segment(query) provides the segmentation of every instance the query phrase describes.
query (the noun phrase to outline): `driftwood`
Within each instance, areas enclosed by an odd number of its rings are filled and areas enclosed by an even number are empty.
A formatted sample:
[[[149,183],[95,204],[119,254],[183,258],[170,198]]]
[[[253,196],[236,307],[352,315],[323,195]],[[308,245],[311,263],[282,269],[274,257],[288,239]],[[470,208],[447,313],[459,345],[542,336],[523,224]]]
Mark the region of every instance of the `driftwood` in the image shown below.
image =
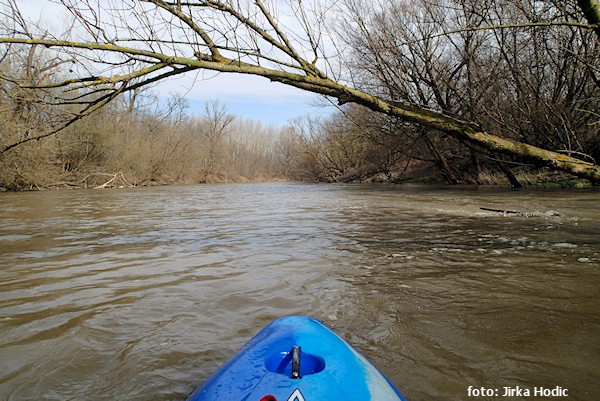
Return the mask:
[[[549,211],[542,213],[537,212],[533,213],[529,212],[524,212],[509,210],[496,209],[481,207],[480,210],[488,211],[493,212],[505,214],[511,214],[523,216],[531,216],[540,215],[555,216],[559,216],[561,215],[557,212],[553,211]]]
[[[116,172],[111,179],[107,181],[103,184],[98,186],[95,186],[94,189],[101,189],[109,187],[114,187],[117,180],[118,179],[120,179],[123,184],[126,184],[119,187],[128,187],[133,186],[129,183],[128,183],[124,176],[122,172]]]
[[[113,174],[105,173],[93,173],[89,174],[80,181],[83,183],[85,188],[89,187],[88,186],[88,179],[93,176],[106,176],[111,178],[102,184],[91,187],[94,189],[100,189],[118,187],[122,188],[123,187],[130,187],[135,186],[128,182],[125,178],[123,173],[119,171],[119,172]]]
[[[509,210],[504,210],[487,208],[481,207],[480,209],[485,211],[489,211],[494,212],[508,214],[515,214],[522,215],[526,213],[522,212]]]

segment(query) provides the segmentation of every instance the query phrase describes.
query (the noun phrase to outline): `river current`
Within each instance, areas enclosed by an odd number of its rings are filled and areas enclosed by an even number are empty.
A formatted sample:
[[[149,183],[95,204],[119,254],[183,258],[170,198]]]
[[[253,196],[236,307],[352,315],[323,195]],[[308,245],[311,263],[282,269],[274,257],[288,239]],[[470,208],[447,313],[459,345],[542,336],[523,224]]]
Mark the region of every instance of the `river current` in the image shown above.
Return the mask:
[[[409,400],[523,399],[502,396],[506,388],[529,389],[534,401],[534,389],[560,389],[569,396],[551,399],[594,401],[600,392],[600,192],[596,190],[543,191],[466,187],[268,183],[0,194],[0,400],[182,400],[259,330],[276,317],[299,314],[320,318],[371,360]],[[470,390],[497,389],[500,397],[469,397]]]

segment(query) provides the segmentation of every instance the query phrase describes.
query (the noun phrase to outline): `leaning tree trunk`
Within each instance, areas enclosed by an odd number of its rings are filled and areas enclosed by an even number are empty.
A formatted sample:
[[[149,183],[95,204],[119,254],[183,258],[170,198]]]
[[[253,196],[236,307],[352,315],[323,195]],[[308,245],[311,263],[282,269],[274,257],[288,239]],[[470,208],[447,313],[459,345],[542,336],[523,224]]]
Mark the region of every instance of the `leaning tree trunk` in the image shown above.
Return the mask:
[[[179,35],[160,40],[168,45],[153,45],[155,33],[149,28],[134,36],[149,35],[145,41],[131,41],[132,34],[108,39],[102,25],[111,24],[109,32],[119,32],[119,27],[131,30],[126,16],[120,14],[107,22],[97,20],[95,12],[79,13],[73,4],[82,3],[90,7],[95,2],[77,2],[73,0],[60,1],[77,14],[77,21],[90,32],[103,32],[95,37],[99,42],[79,42],[28,37],[0,37],[0,44],[34,46],[61,49],[74,60],[89,60],[103,66],[114,66],[114,54],[122,56],[124,65],[130,67],[122,76],[115,72],[109,77],[100,76],[84,68],[71,70],[78,76],[49,84],[28,85],[22,81],[17,83],[23,88],[58,89],[62,94],[90,89],[89,93],[55,100],[51,104],[82,107],[80,112],[61,126],[1,147],[1,154],[23,143],[52,135],[85,116],[111,102],[121,94],[192,71],[209,70],[218,72],[256,75],[291,86],[338,99],[340,104],[351,102],[363,105],[370,109],[430,128],[487,149],[505,154],[515,159],[567,172],[600,184],[600,166],[576,158],[495,135],[477,125],[426,107],[382,98],[335,81],[316,65],[324,55],[319,53],[319,30],[311,32],[299,1],[295,12],[300,22],[304,22],[306,38],[300,40],[303,46],[313,45],[314,54],[306,53],[315,60],[310,61],[299,52],[289,38],[296,37],[296,32],[289,37],[262,0],[248,1],[245,8],[238,2],[215,0],[182,3],[163,0],[141,0],[142,6],[135,6],[128,10],[134,18],[141,20],[152,6],[156,7],[156,18],[163,18],[162,22],[176,30]],[[600,39],[600,12],[598,0],[577,0],[580,6]],[[260,48],[248,48],[250,41],[236,36],[238,26],[243,27],[254,41],[264,42],[278,53],[263,54]],[[220,21],[228,21],[220,28],[214,26]],[[12,80],[0,73],[0,79]],[[13,8],[12,12],[18,14],[18,8]],[[241,38],[243,45],[236,45]],[[182,37],[191,39],[182,42]],[[103,9],[109,15],[110,9]]]
[[[454,185],[460,183],[460,180],[454,172],[447,160],[439,151],[432,142],[425,133],[425,141],[427,145],[435,160],[435,164],[436,164],[447,183]]]
[[[487,149],[505,154],[517,159],[563,171],[587,179],[596,184],[600,183],[600,166],[582,160],[499,136],[485,131],[476,125],[428,108],[403,102],[391,101],[339,83],[331,79],[311,65],[307,66],[306,74],[292,73],[287,71],[270,69],[221,56],[197,54],[197,59],[172,56],[147,50],[120,46],[112,44],[88,43],[40,39],[0,38],[0,43],[15,44],[42,45],[48,47],[64,47],[75,49],[98,50],[154,59],[156,63],[153,68],[147,68],[125,75],[117,75],[110,78],[100,77],[95,79],[103,83],[122,84],[109,94],[101,97],[98,102],[90,104],[83,112],[86,114],[103,106],[130,88],[139,88],[140,84],[131,84],[134,78],[143,78],[151,72],[164,68],[170,69],[160,77],[170,76],[193,70],[210,70],[229,73],[237,73],[261,76],[274,81],[315,93],[337,98],[341,104],[350,102],[360,104],[372,110],[393,116],[447,133],[462,141],[467,141]],[[26,141],[37,139],[56,133],[52,132],[38,136],[27,138]],[[0,153],[5,152],[19,144],[12,144],[3,148]],[[88,80],[79,79],[75,81],[79,84]],[[146,78],[154,83],[157,78]],[[68,82],[61,85],[68,86]]]
[[[522,188],[523,186],[518,180],[512,171],[506,163],[502,161],[498,161],[498,165],[505,175],[513,188]]]

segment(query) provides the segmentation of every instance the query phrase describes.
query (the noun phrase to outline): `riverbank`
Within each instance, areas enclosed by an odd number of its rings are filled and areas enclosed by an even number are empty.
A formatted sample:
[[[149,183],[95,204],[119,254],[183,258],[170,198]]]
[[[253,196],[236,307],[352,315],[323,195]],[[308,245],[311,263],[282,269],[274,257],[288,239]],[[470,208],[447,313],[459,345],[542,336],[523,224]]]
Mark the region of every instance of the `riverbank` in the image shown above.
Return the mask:
[[[456,186],[465,185],[471,185],[492,186],[509,188],[514,186],[505,175],[498,172],[483,171],[479,175],[454,184],[449,184],[445,178],[440,174],[428,170],[423,172],[419,172],[409,175],[396,175],[376,174],[368,177],[345,181],[342,182],[363,183],[379,183],[402,184],[406,183],[417,184],[426,184]],[[590,188],[595,187],[590,181],[572,176],[568,174],[547,169],[541,169],[537,170],[525,170],[521,171],[517,170],[514,175],[516,180],[522,187],[527,188],[557,189],[564,188]]]
[[[82,178],[49,182],[41,184],[22,181],[0,185],[0,192],[18,192],[56,190],[101,189],[113,189],[181,185],[210,184],[255,183],[282,182],[293,182],[298,180],[281,177],[237,177],[232,179],[209,180],[204,182],[145,180],[140,182],[122,172],[112,173],[97,173],[89,174]],[[523,188],[552,189],[593,188],[593,184],[584,179],[575,178],[566,174],[548,172],[536,174],[524,172],[516,175]],[[418,178],[390,179],[386,177],[371,177],[370,179],[353,181],[355,183],[378,183],[395,185],[408,184],[419,184],[446,185],[450,187],[468,185],[495,186],[501,188],[510,188],[511,186],[506,177],[499,175],[489,175],[478,184],[470,183],[448,184],[442,177],[436,176]]]
[[[202,180],[194,181],[177,177],[162,176],[155,178],[143,178],[131,172],[118,171],[114,173],[92,172],[87,174],[70,172],[56,172],[52,173],[45,171],[14,177],[9,181],[0,182],[0,192],[19,192],[53,190],[96,189],[145,187],[179,185],[231,183],[287,182],[292,180],[277,175],[270,175],[258,173],[251,176],[233,175],[225,173],[217,175],[207,175]]]

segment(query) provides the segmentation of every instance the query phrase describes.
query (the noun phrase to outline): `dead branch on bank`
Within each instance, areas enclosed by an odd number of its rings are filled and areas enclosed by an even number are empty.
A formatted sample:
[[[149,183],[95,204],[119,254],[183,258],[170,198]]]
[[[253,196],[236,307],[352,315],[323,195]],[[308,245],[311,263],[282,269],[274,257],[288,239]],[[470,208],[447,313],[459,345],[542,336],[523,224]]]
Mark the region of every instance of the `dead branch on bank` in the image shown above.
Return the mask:
[[[118,172],[114,174],[102,173],[93,173],[88,175],[81,180],[85,188],[88,188],[88,179],[93,176],[108,176],[112,178],[99,185],[96,185],[91,188],[95,189],[116,188],[134,187],[134,184],[129,183],[122,172]]]

